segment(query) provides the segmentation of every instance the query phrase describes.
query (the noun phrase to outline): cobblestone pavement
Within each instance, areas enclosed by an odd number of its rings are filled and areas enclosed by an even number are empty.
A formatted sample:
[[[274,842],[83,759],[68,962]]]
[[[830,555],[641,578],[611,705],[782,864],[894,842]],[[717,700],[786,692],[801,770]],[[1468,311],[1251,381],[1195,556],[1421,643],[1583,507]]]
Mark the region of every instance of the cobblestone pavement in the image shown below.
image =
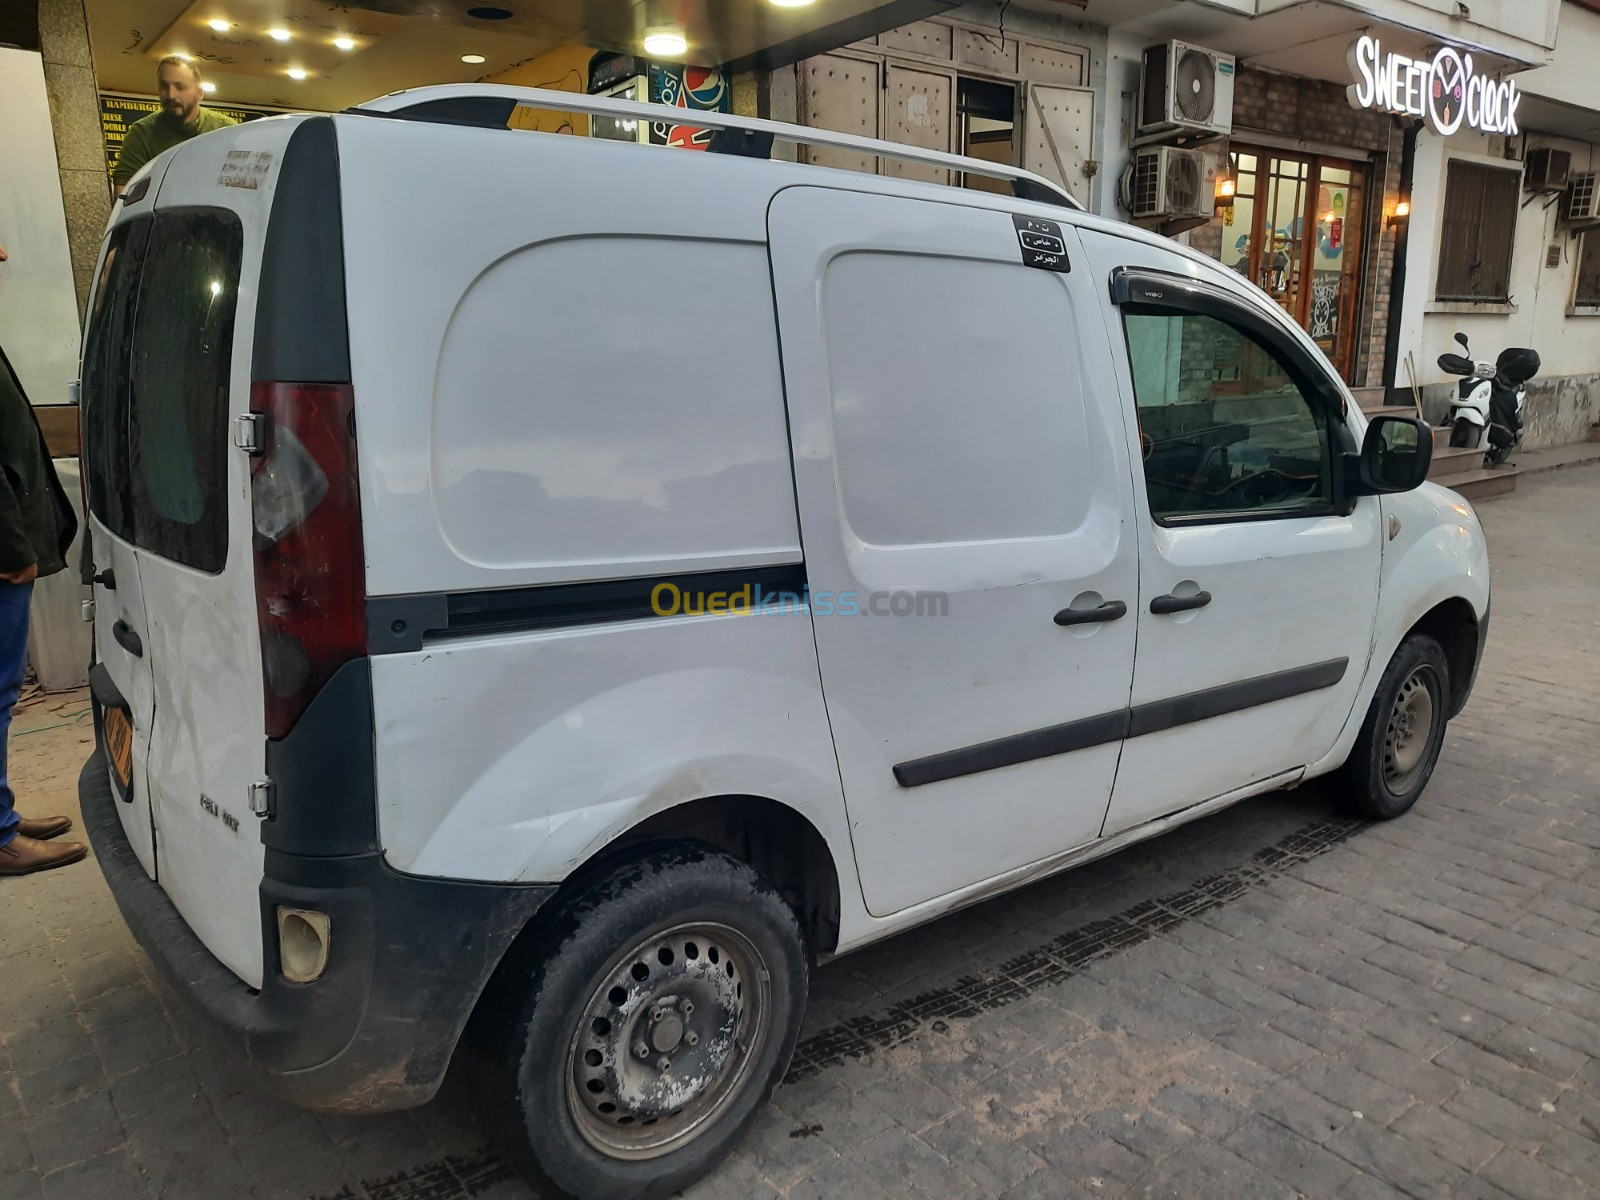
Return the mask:
[[[1318,788],[1261,798],[1081,870],[987,904],[823,968],[792,1075],[744,1145],[692,1198],[829,1197],[1288,1197],[1581,1197],[1600,1191],[1600,607],[1600,468],[1525,479],[1517,496],[1485,507],[1495,566],[1494,623],[1485,673],[1422,805],[1402,820],[1375,826],[1343,820]],[[259,1095],[151,977],[91,864],[24,881],[0,881],[0,1200],[125,1197],[431,1200],[528,1195],[482,1147],[454,1079],[437,1102],[418,1112],[363,1119],[315,1117]],[[30,812],[76,811],[69,789],[87,737],[81,697],[34,704],[18,725],[13,773]]]

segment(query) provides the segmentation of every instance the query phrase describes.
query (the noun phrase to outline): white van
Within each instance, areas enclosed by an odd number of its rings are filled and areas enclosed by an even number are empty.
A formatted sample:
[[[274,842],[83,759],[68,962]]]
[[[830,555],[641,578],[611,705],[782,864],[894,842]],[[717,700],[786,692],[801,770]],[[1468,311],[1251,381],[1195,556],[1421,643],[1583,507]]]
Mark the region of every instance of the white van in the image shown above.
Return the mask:
[[[81,387],[95,576],[97,750],[81,776],[85,820],[125,919],[165,976],[209,1013],[277,1092],[315,1108],[362,1113],[425,1103],[460,1045],[501,1152],[546,1195],[665,1196],[707,1171],[750,1123],[790,1060],[813,964],[1255,795],[1332,772],[1356,812],[1392,818],[1414,804],[1473,682],[1490,610],[1485,540],[1468,504],[1424,480],[1432,433],[1416,420],[1364,417],[1314,345],[1264,294],[1212,260],[1082,209],[1043,180],[1009,168],[725,115],[711,154],[507,130],[517,104],[644,120],[669,112],[565,94],[469,85],[401,93],[344,114],[263,119],[183,143],[136,176],[108,227],[85,339]],[[876,176],[767,159],[774,137],[880,156],[892,168]],[[967,172],[1009,180],[1014,196],[947,186]]]

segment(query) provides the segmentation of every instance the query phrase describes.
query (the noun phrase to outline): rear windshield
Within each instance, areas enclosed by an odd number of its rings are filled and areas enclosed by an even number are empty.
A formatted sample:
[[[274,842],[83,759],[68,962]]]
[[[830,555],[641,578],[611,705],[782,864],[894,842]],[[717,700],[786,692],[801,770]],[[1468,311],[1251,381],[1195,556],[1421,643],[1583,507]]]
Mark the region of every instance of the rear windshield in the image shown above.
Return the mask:
[[[242,233],[237,217],[225,210],[195,209],[165,212],[125,224],[113,232],[94,295],[87,335],[82,393],[91,509],[113,533],[156,555],[210,573],[221,571],[227,558],[226,458],[228,398]]]

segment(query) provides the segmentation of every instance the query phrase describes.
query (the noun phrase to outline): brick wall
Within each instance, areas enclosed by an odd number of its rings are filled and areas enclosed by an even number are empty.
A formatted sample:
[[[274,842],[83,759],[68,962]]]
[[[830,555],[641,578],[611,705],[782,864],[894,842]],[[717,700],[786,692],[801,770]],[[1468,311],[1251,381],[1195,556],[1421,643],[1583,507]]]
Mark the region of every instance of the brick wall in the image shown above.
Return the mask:
[[[1394,236],[1384,223],[1384,214],[1391,209],[1398,195],[1402,134],[1393,119],[1383,114],[1357,111],[1349,104],[1343,86],[1242,67],[1237,75],[1233,121],[1233,149],[1250,144],[1252,133],[1350,148],[1371,154],[1371,171],[1362,222],[1365,233],[1362,300],[1359,312],[1353,386],[1375,386],[1380,383],[1385,335],[1389,318],[1394,257]],[[1214,257],[1220,256],[1223,228],[1220,218],[1190,234],[1192,246]]]

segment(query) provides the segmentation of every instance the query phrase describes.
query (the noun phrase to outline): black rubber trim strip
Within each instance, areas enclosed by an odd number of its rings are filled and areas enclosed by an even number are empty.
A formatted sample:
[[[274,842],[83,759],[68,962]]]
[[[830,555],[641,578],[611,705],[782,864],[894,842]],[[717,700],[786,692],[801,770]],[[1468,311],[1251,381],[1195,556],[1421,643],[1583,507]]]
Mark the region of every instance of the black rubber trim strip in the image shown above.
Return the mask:
[[[899,786],[910,788],[1080,750],[1130,737],[1141,736],[1332,687],[1344,678],[1349,659],[1338,659],[1263,676],[1189,694],[1006,737],[897,764],[892,771]]]
[[[421,651],[425,640],[490,633],[503,633],[633,620],[656,617],[651,594],[663,583],[672,583],[683,593],[737,592],[749,584],[753,601],[758,594],[786,592],[804,597],[807,585],[804,563],[766,567],[653,576],[565,585],[551,585],[490,591],[369,597],[367,601],[369,654]]]
[[[1333,687],[1342,680],[1348,668],[1348,658],[1340,658],[1245,680],[1176,697],[1135,706],[1130,713],[1128,737],[1138,737]]]
[[[1099,715],[901,763],[893,768],[895,779],[903,787],[910,788],[1085,749],[1123,739],[1128,728],[1129,711],[1125,710]]]

